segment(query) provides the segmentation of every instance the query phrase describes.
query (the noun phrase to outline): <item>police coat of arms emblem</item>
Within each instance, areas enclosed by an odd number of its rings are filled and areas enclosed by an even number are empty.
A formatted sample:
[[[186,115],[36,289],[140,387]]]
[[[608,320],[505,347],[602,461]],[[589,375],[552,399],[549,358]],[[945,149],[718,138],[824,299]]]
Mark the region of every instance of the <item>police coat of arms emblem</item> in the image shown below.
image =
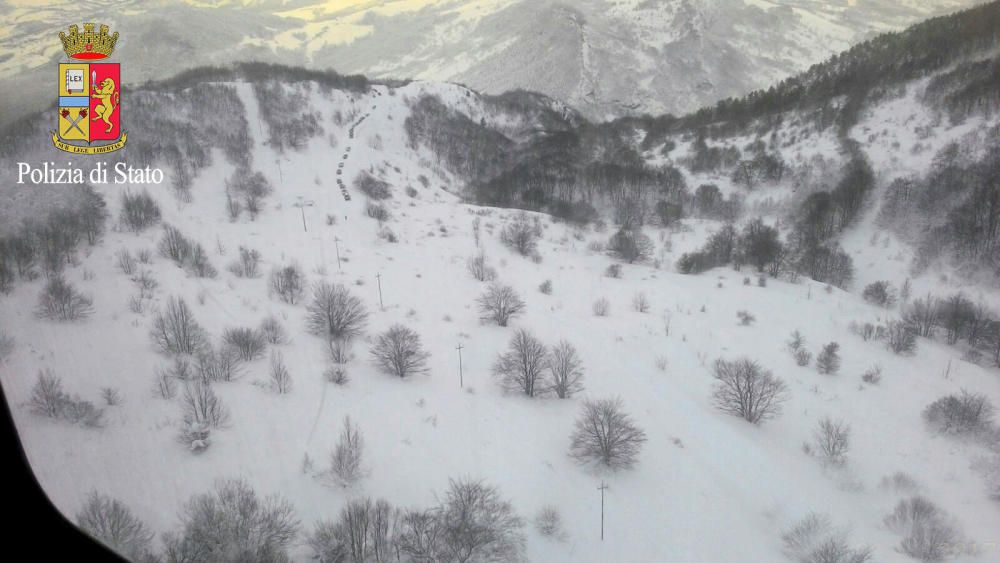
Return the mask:
[[[80,154],[101,154],[116,151],[125,145],[127,135],[121,131],[122,93],[120,63],[92,62],[106,58],[111,55],[119,36],[118,31],[110,35],[108,25],[101,25],[96,33],[94,23],[85,23],[81,34],[77,25],[69,26],[69,34],[59,33],[66,55],[77,62],[59,63],[58,126],[52,136],[55,147],[63,151]]]

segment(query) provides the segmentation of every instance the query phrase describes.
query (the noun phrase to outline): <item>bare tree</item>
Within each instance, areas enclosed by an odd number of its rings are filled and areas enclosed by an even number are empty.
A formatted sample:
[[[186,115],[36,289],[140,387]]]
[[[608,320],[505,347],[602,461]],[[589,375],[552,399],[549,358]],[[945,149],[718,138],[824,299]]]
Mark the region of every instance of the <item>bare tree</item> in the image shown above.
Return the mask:
[[[338,442],[331,456],[331,471],[343,486],[349,486],[356,482],[362,475],[362,463],[364,444],[363,436],[357,426],[352,423],[349,416],[345,416],[343,428]]]
[[[177,297],[170,297],[165,308],[155,315],[151,332],[151,337],[158,348],[163,352],[169,354],[194,354],[207,344],[206,336],[204,331],[196,321],[185,301]]]
[[[542,395],[548,390],[544,382],[544,371],[548,364],[549,356],[545,345],[525,329],[518,329],[511,338],[507,352],[499,356],[493,367],[493,373],[500,381],[505,390],[522,393],[530,397]]]
[[[561,341],[549,352],[547,365],[550,375],[549,388],[561,399],[566,399],[583,390],[583,370],[582,363],[574,346],[566,341]]]
[[[351,500],[341,511],[337,522],[320,521],[307,541],[315,557],[321,562],[351,561],[362,562],[387,562],[393,560],[395,555],[392,551],[392,535],[395,528],[396,514],[388,502],[381,499],[374,501],[367,498]]]
[[[382,334],[378,335],[370,353],[375,364],[382,370],[390,374],[403,378],[426,370],[426,360],[430,355],[422,349],[419,335],[411,329],[400,324],[395,324]]]
[[[495,283],[490,285],[486,292],[477,301],[482,320],[495,322],[502,327],[506,327],[510,319],[519,315],[525,310],[525,303],[511,286]]]
[[[497,489],[481,481],[469,480],[451,480],[449,489],[437,513],[441,528],[442,544],[446,560],[462,562],[481,561],[519,561],[523,559],[524,546],[523,521],[515,512],[510,502],[503,499]]]
[[[270,288],[273,293],[278,295],[281,300],[292,305],[296,304],[301,298],[304,292],[306,281],[305,276],[301,268],[295,263],[272,270],[270,277]]]
[[[82,294],[61,276],[55,275],[49,279],[40,295],[36,312],[38,316],[46,319],[62,321],[72,321],[86,318],[93,313],[93,302],[91,298]]]
[[[444,544],[444,530],[436,509],[428,510],[408,510],[402,513],[398,520],[395,538],[395,548],[410,561],[431,563],[437,561],[447,561]]]
[[[153,225],[160,220],[161,214],[158,204],[146,190],[135,194],[127,190],[122,196],[122,206],[119,219],[123,226],[136,233],[140,232]]]
[[[172,260],[179,266],[189,259],[193,245],[178,229],[170,225],[164,224],[164,235],[159,244],[158,249],[161,255]]]
[[[630,416],[624,412],[620,398],[586,401],[583,406],[583,410],[576,422],[571,438],[570,455],[580,463],[595,462],[611,469],[626,469],[633,466],[646,439],[645,433],[635,425]]]
[[[324,282],[319,282],[314,286],[312,300],[307,306],[307,324],[312,333],[338,339],[350,339],[362,334],[367,323],[368,313],[360,299],[350,293],[346,287],[340,284],[331,284]]]
[[[82,508],[76,515],[76,521],[79,527],[114,551],[131,560],[139,562],[151,562],[156,560],[152,551],[152,542],[154,535],[138,517],[123,503],[118,500],[93,491],[88,496]]]
[[[165,559],[171,563],[240,563],[252,561],[282,562],[291,560],[287,551],[298,534],[299,523],[292,505],[286,500],[278,496],[259,497],[249,484],[242,480],[224,480],[216,483],[213,492],[193,496],[185,505],[180,515],[181,529],[179,533],[164,534]]]
[[[261,256],[259,251],[240,246],[238,259],[228,269],[238,277],[255,278],[259,276],[259,267]]]
[[[815,444],[818,451],[823,457],[825,462],[834,465],[843,465],[846,461],[846,456],[850,446],[850,427],[845,421],[828,418],[820,420],[814,434]]]
[[[757,363],[748,359],[739,359],[731,362],[719,359],[714,364],[714,376],[717,381],[713,396],[716,406],[722,411],[742,418],[754,424],[758,424],[780,413],[782,403],[787,399],[787,389],[783,381],[773,376],[770,372],[765,370]]]

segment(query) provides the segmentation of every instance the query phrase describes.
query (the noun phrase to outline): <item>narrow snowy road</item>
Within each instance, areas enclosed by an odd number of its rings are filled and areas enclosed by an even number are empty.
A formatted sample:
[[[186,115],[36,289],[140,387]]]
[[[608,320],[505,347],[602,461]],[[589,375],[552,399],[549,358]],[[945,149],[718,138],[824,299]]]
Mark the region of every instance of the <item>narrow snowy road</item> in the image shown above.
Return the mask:
[[[348,144],[338,166],[336,173],[336,181],[346,202],[350,201],[351,197],[347,189],[344,179],[344,172],[347,161],[351,153],[351,144]],[[356,129],[371,115],[371,111],[376,110],[377,106],[374,102],[368,113],[363,114],[359,119],[352,124],[349,130],[349,140],[353,141],[355,138]],[[381,92],[374,89],[375,97],[381,97]]]

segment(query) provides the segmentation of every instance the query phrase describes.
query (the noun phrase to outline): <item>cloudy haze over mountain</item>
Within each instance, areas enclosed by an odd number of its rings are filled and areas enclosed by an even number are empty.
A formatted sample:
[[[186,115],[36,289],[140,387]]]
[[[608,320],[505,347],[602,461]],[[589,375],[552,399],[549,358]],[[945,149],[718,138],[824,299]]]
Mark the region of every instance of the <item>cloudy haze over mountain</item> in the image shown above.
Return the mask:
[[[571,104],[592,119],[639,113],[684,113],[721,99],[769,85],[873,34],[901,28],[925,18],[978,3],[973,0],[573,0],[384,0],[199,2],[112,2],[98,1],[42,4],[13,1],[0,7],[0,77],[26,76],[29,80],[2,83],[0,93],[11,111],[1,119],[5,122],[46,100],[45,80],[61,51],[56,31],[81,20],[109,23],[122,37],[116,57],[127,64],[128,81],[165,77],[190,66],[242,60],[267,60],[379,77],[459,82],[489,94],[520,88],[538,91]]]

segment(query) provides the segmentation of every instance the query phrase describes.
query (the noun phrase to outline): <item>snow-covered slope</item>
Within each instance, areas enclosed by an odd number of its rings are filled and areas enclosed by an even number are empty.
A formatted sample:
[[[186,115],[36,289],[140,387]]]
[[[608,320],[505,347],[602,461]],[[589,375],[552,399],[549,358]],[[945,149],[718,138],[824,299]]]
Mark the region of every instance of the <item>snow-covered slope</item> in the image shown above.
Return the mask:
[[[217,149],[190,186],[190,201],[180,200],[167,184],[149,187],[167,222],[204,246],[220,274],[214,279],[193,277],[157,253],[145,268],[159,283],[142,314],[128,308],[136,285],[116,267],[116,251],[154,249],[163,233],[159,226],[138,234],[115,228],[66,272],[69,281],[94,298],[95,315],[78,323],[51,323],[33,315],[42,282],[18,283],[11,294],[0,297],[0,320],[17,341],[12,353],[0,361],[0,378],[33,469],[57,507],[72,516],[92,489],[120,498],[157,533],[174,529],[184,501],[221,478],[243,477],[261,494],[279,494],[292,502],[303,525],[292,551],[296,561],[310,559],[304,536],[319,519],[334,518],[350,498],[383,497],[400,507],[429,507],[454,477],[482,478],[497,486],[528,522],[545,505],[555,505],[563,516],[568,537],[557,542],[525,527],[529,561],[781,561],[781,533],[813,510],[829,514],[836,525],[848,527],[853,545],[872,545],[875,561],[903,560],[896,537],[882,522],[903,494],[881,484],[899,470],[912,476],[919,491],[952,515],[973,547],[961,561],[993,561],[991,546],[1000,517],[974,461],[987,454],[981,446],[930,435],[920,420],[928,403],[962,388],[982,393],[1000,405],[997,371],[956,359],[953,349],[924,339],[914,357],[898,356],[851,333],[848,325],[894,314],[824,284],[770,280],[764,288],[742,282],[745,274],[721,268],[703,276],[679,275],[669,266],[683,252],[698,247],[715,222],[691,220],[687,229],[646,228],[655,245],[656,262],[623,266],[620,280],[605,275],[611,259],[598,249],[610,235],[596,227],[572,227],[540,215],[540,262],[515,254],[499,241],[499,232],[518,212],[461,203],[461,182],[424,145],[409,143],[404,121],[421,95],[435,94],[446,106],[492,128],[511,125],[475,94],[459,86],[420,83],[350,92],[303,83],[276,86],[304,97],[296,112],[315,114],[322,131],[297,150],[274,151],[266,142],[271,128],[251,83],[233,82],[253,142],[249,168],[262,173],[275,188],[257,219],[227,220],[225,183],[235,168]],[[281,319],[292,340],[272,348],[282,353],[294,382],[288,395],[267,390],[267,359],[247,363],[239,380],[213,386],[231,412],[230,425],[213,433],[211,448],[197,455],[179,442],[181,407],[152,393],[155,373],[171,361],[155,351],[148,335],[153,312],[174,296],[183,298],[216,343],[225,327],[255,326],[269,314]],[[267,272],[292,262],[299,262],[309,280],[342,283],[372,312],[367,335],[355,342],[346,386],[330,384],[322,375],[328,364],[324,341],[307,333],[304,306],[284,304],[267,291]],[[578,347],[586,370],[586,392],[569,400],[504,395],[489,372],[516,327],[529,329],[549,345],[564,338]],[[649,438],[634,469],[605,474],[579,466],[567,455],[570,431],[584,399],[618,397]],[[746,356],[786,381],[791,395],[780,418],[758,427],[718,411],[711,400],[713,361]],[[83,428],[39,417],[26,407],[39,369],[53,369],[69,393],[97,402],[101,387],[117,388],[124,401],[107,409],[103,429]],[[396,322],[417,330],[430,354],[429,372],[403,380],[378,372],[367,356],[374,336]],[[466,260],[480,251],[527,303],[526,313],[507,328],[481,323],[474,301],[486,287],[466,273]],[[347,414],[364,431],[366,476],[353,488],[342,488],[326,476],[329,456]],[[854,429],[847,466],[827,469],[803,451],[821,417],[843,418]],[[797,366],[785,346],[791,331],[801,330],[813,352],[828,341],[840,342],[843,365],[836,376]],[[363,170],[389,182],[391,219],[382,224],[369,218],[353,180]],[[263,278],[245,279],[225,269],[241,246],[261,251]],[[834,150],[836,139],[796,143],[803,160]],[[909,111],[875,112],[852,135]],[[607,482],[605,540],[599,538],[601,481]],[[864,384],[860,375],[877,363],[884,370],[881,384]],[[121,188],[99,187],[117,218]],[[611,303],[608,317],[595,316],[591,305],[602,297]],[[632,299],[641,292],[652,305],[647,313],[635,312]],[[737,324],[741,309],[757,317],[750,327]],[[460,385],[457,346],[462,345],[464,387]],[[544,280],[552,280],[551,296],[537,290]],[[941,140],[962,132],[942,129]],[[342,176],[350,201],[337,184]]]

